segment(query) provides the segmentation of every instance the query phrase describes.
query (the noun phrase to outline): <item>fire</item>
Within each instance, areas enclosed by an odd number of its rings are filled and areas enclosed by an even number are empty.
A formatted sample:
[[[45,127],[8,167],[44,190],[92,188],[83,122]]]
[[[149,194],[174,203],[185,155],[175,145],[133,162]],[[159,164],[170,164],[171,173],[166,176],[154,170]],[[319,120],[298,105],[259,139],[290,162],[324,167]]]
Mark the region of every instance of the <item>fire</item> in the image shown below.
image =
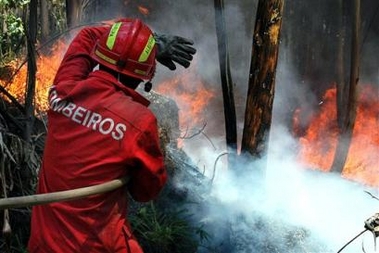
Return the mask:
[[[138,9],[140,13],[146,16],[149,15],[149,9],[143,6],[138,6]]]
[[[204,123],[204,113],[209,102],[215,95],[215,91],[210,88],[207,88],[206,85],[195,72],[195,62],[193,68],[187,69],[186,72],[177,77],[158,84],[157,91],[158,92],[174,99],[179,107],[179,124],[183,131],[197,127],[201,127]]]
[[[39,55],[37,59],[36,87],[34,101],[36,113],[45,112],[48,106],[47,96],[49,87],[52,85],[55,74],[59,66],[62,56],[61,52],[65,52],[67,46],[62,42],[57,42],[53,47],[53,53],[48,56]],[[18,100],[20,104],[24,104],[27,78],[27,64],[24,64],[19,70],[8,85],[7,80],[0,80],[0,85],[6,88],[7,91]],[[23,62],[18,60],[11,63],[14,69],[17,69]]]
[[[214,91],[205,87],[205,84],[201,81],[196,72],[196,64],[194,62],[191,68],[185,70],[183,74],[180,74],[176,77],[162,82],[156,86],[157,92],[172,98],[175,100],[179,108],[179,122],[181,128],[190,130],[195,127],[201,127],[204,123],[202,116],[208,103],[214,96]],[[48,107],[47,97],[49,88],[53,82],[57,70],[64,53],[67,48],[67,43],[59,42],[53,46],[52,54],[45,56],[41,55],[38,57],[37,64],[38,71],[36,77],[36,90],[35,101],[36,113],[45,112]],[[24,101],[27,73],[26,63],[18,72],[13,79],[12,82],[7,85],[6,81],[0,81],[0,85],[4,86],[10,94],[11,94],[23,105]],[[13,62],[15,69],[22,63],[18,62]]]
[[[358,101],[357,114],[353,137],[346,163],[343,172],[344,177],[372,186],[379,186],[379,177],[372,176],[379,173],[379,98],[378,91],[371,86],[360,85],[361,89]],[[326,90],[319,112],[312,117],[311,121],[304,134],[299,139],[299,160],[310,168],[315,168],[325,171],[329,171],[332,164],[337,143],[338,131],[336,120],[336,88]],[[196,74],[196,65],[194,61],[192,67],[173,78],[162,82],[156,86],[156,91],[174,99],[179,107],[179,123],[182,131],[186,131],[204,125],[204,113],[209,103],[215,96],[215,92]],[[35,105],[37,113],[46,111],[48,104],[47,98],[48,90],[53,81],[54,77],[67,46],[64,42],[58,42],[54,46],[51,54],[47,56],[39,55],[37,62],[36,88]],[[10,83],[6,80],[0,80],[0,84],[23,105],[27,74],[27,68],[26,63],[18,72]],[[299,123],[297,115],[301,112],[300,108],[294,118],[294,130],[298,130]],[[11,63],[15,70],[21,65],[21,61]]]
[[[353,180],[372,186],[379,186],[379,177],[372,176],[379,173],[379,100],[378,93],[371,85],[361,86],[360,94],[358,100],[356,122],[353,132],[353,136],[345,166],[343,172],[343,177]],[[326,91],[319,112],[312,119],[304,135],[299,140],[300,149],[299,158],[303,163],[312,168],[316,168],[325,171],[329,171],[333,162],[335,150],[337,145],[338,131],[336,119],[336,89],[333,88]]]
[[[333,161],[334,153],[337,143],[338,131],[336,121],[336,103],[335,105],[336,89],[330,89],[324,94],[322,107],[318,114],[313,119],[307,129],[306,134],[299,139],[300,147],[300,156],[302,161],[309,166],[323,170],[328,171]],[[298,121],[297,117],[301,109],[297,109],[295,120]],[[297,125],[295,125],[296,129]]]

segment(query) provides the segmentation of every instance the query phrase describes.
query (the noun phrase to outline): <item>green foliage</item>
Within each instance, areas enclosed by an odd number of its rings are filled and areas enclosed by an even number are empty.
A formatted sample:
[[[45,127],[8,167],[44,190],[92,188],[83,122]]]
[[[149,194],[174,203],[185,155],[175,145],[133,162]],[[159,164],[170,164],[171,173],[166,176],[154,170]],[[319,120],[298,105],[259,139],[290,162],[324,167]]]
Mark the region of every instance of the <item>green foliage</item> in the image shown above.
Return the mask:
[[[23,23],[20,17],[16,17],[15,15],[7,15],[7,17],[5,17],[5,22],[7,26],[6,34],[2,34],[5,38],[2,39],[9,39],[12,45],[14,45],[25,35],[25,31],[23,25]]]
[[[204,240],[208,240],[209,236],[205,230],[201,227],[195,227],[191,226],[189,219],[190,218],[186,210],[176,211],[177,212],[159,211],[152,202],[151,204],[141,207],[137,212],[129,218],[135,234],[138,240],[146,253],[188,253],[197,252],[198,245]]]
[[[7,7],[8,8],[14,8],[12,9],[20,7],[27,5],[30,1],[31,0],[0,0],[0,4],[1,8]]]
[[[20,16],[24,7],[29,3],[29,0],[0,0],[0,12],[1,10],[0,19],[0,56],[3,58],[10,55],[16,54],[22,44],[25,33],[23,22]]]
[[[67,28],[66,15],[65,11],[66,9],[65,1],[61,0],[52,0],[48,2],[51,11],[50,16],[51,14],[51,20],[50,22],[54,24],[54,27],[51,27],[51,31],[53,35],[54,34],[62,32]]]

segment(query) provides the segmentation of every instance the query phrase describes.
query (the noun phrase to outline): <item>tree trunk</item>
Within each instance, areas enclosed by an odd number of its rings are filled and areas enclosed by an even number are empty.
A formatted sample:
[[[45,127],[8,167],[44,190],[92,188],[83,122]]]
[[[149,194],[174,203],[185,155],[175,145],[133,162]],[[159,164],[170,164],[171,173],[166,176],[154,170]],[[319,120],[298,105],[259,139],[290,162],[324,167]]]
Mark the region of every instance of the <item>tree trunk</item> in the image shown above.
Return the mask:
[[[37,31],[37,18],[38,0],[31,0],[29,7],[29,15],[27,37],[27,45],[28,63],[27,68],[28,72],[27,79],[27,86],[25,100],[25,116],[26,122],[25,135],[24,137],[26,142],[29,143],[31,139],[31,135],[34,124],[34,104],[33,104],[35,93],[35,79],[37,70],[36,61],[36,51],[35,47]]]
[[[331,170],[333,172],[342,173],[343,169],[345,165],[351,143],[356,116],[357,98],[357,86],[359,78],[359,44],[360,18],[360,0],[354,0],[353,3],[354,16],[352,30],[352,39],[351,60],[350,77],[350,81],[347,94],[346,95],[348,98],[345,115],[344,119],[345,119],[341,129],[334,159],[333,164]]]
[[[67,27],[69,28],[77,26],[80,22],[81,21],[82,5],[82,1],[80,0],[66,0],[66,9]]]
[[[346,113],[346,106],[347,102],[345,98],[346,91],[347,85],[346,86],[347,80],[345,80],[345,59],[344,55],[345,49],[345,43],[344,43],[346,35],[346,4],[343,0],[339,0],[340,9],[340,13],[339,24],[340,29],[337,40],[338,40],[337,59],[337,83],[336,87],[337,95],[337,122],[340,129],[341,129],[345,121],[344,111]]]
[[[275,75],[277,63],[279,47],[279,41],[281,28],[284,0],[259,0],[253,40],[252,57],[250,69],[249,84],[248,90],[244,125],[241,152],[249,152],[253,157],[258,158],[262,156],[267,150],[268,142],[268,136],[271,126],[272,114],[275,86]]]
[[[234,98],[233,87],[233,83],[230,71],[230,66],[227,35],[226,31],[224,13],[224,5],[223,0],[215,0],[214,4],[215,8],[216,29],[218,42],[218,49],[220,68],[221,79],[223,96],[224,110],[225,123],[226,137],[226,142],[228,150],[231,153],[229,157],[234,156],[237,150],[237,140],[236,119],[236,115]],[[233,163],[233,159],[229,159],[229,163]]]
[[[41,31],[41,41],[44,42],[48,39],[50,31],[49,27],[50,27],[49,19],[49,15],[48,4],[47,0],[40,0],[40,13]]]

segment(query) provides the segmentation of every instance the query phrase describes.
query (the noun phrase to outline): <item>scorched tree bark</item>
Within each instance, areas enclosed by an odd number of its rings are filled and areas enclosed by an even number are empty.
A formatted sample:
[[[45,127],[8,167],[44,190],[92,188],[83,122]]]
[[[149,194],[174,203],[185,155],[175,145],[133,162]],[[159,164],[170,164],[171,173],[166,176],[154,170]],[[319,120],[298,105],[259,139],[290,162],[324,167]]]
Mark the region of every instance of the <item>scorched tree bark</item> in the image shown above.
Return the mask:
[[[258,6],[253,41],[252,53],[250,69],[249,83],[246,106],[245,117],[241,149],[243,153],[249,152],[253,157],[257,158],[261,157],[267,148],[268,134],[271,126],[272,114],[275,86],[275,75],[278,57],[280,33],[281,29],[284,0],[259,0]]]
[[[331,171],[334,172],[342,173],[343,169],[345,165],[353,133],[355,122],[356,117],[357,97],[357,86],[359,78],[359,43],[360,19],[361,21],[360,12],[360,0],[353,0],[353,5],[354,15],[352,29],[352,44],[351,57],[350,78],[349,87],[347,87],[346,92],[341,96],[349,98],[346,105],[346,110],[339,113],[343,121],[342,125],[340,127],[340,133],[335,155]],[[339,92],[345,92],[343,90]]]
[[[24,137],[27,143],[31,142],[31,137],[32,131],[34,124],[34,102],[33,104],[35,94],[36,74],[37,70],[36,57],[36,50],[35,48],[37,32],[37,18],[38,0],[31,0],[29,8],[29,15],[27,37],[27,53],[28,57],[27,64],[28,62],[27,69],[28,73],[27,78],[27,86],[25,100],[25,111],[26,125],[25,130]]]
[[[226,139],[226,143],[230,151],[236,154],[237,144],[236,116],[235,108],[233,87],[233,83],[230,70],[230,66],[227,35],[226,31],[224,13],[224,5],[223,0],[214,0],[215,11],[216,29],[217,34],[218,48],[222,88],[223,95],[224,111],[225,121]]]

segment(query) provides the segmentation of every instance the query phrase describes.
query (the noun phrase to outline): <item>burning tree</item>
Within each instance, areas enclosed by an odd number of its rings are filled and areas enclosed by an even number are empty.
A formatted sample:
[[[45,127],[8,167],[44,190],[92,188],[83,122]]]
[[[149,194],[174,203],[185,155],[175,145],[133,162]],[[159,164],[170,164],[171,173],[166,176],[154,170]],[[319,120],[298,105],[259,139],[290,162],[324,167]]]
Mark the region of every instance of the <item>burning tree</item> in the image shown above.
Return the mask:
[[[357,88],[359,77],[359,42],[360,38],[359,34],[360,28],[360,0],[355,0],[352,10],[355,10],[354,15],[354,21],[352,27],[352,43],[351,58],[350,83],[346,88],[343,82],[337,86],[339,96],[337,101],[338,117],[337,119],[340,127],[340,134],[335,156],[331,171],[342,173],[345,165],[353,133],[356,118],[357,98]]]
[[[249,152],[253,157],[260,158],[267,150],[268,135],[270,130],[275,89],[275,75],[278,56],[279,42],[282,20],[282,16],[284,1],[280,0],[272,1],[259,1],[256,20],[255,29],[253,37],[252,59],[250,68],[249,85],[246,107],[244,128],[242,142],[242,152]]]
[[[216,28],[217,35],[218,41],[218,49],[220,65],[221,79],[222,89],[223,93],[224,109],[226,140],[226,144],[228,149],[230,149],[230,156],[235,156],[237,149],[237,144],[236,115],[234,97],[233,87],[233,83],[230,70],[230,65],[228,47],[228,42],[226,33],[224,11],[224,4],[222,0],[215,0],[215,6]],[[234,159],[230,159],[230,163],[232,163]]]

